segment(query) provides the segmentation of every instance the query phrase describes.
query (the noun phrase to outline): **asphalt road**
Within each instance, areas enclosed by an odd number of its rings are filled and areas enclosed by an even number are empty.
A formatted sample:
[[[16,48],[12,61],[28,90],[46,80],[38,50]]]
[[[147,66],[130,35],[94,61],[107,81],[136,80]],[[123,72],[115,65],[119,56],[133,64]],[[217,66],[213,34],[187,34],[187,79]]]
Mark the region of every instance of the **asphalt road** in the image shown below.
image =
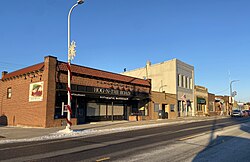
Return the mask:
[[[60,139],[47,141],[5,144],[0,145],[0,161],[51,161],[55,162],[56,161],[60,162],[65,161],[113,161],[121,159],[129,155],[134,156],[139,155],[145,151],[154,149],[156,147],[169,145],[174,142],[181,139],[203,133],[208,133],[220,130],[226,127],[240,124],[245,122],[249,122],[250,118],[227,118],[223,119],[211,120],[208,121],[183,124],[178,124],[162,126],[150,128],[117,133],[85,138],[81,137],[64,139]]]

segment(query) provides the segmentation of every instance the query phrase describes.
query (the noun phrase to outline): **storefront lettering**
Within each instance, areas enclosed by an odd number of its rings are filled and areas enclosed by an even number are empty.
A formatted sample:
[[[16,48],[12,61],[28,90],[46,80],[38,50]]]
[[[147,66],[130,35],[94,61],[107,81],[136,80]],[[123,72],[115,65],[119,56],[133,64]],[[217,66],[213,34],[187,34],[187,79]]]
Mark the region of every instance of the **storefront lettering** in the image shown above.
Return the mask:
[[[103,88],[94,88],[94,92],[96,93],[105,94],[118,95],[122,95],[125,96],[123,95],[127,96],[131,95],[131,92],[129,91],[122,91],[113,89]]]
[[[87,96],[84,94],[79,94],[73,93],[70,95],[75,96]]]
[[[104,96],[100,96],[101,99],[116,100],[128,100],[128,98],[126,97],[118,97]]]

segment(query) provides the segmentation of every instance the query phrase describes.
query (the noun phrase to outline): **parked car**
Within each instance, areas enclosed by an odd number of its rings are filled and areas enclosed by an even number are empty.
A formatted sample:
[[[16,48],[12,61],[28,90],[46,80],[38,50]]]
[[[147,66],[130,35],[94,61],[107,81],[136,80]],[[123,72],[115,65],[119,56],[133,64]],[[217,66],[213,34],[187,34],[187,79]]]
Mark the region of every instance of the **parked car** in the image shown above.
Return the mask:
[[[243,117],[243,112],[240,110],[233,110],[231,116],[232,117]]]
[[[250,110],[245,110],[247,114],[248,112],[248,116],[250,116]]]
[[[243,117],[247,117],[248,116],[248,112],[247,112],[244,110],[242,110]]]

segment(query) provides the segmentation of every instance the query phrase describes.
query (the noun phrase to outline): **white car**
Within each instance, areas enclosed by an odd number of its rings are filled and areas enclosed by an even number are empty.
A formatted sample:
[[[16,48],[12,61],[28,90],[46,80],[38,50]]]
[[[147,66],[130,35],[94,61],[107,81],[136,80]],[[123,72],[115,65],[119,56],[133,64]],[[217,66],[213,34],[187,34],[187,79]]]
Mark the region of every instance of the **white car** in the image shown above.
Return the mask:
[[[243,113],[241,110],[233,110],[231,116],[234,117],[243,117],[244,114]]]

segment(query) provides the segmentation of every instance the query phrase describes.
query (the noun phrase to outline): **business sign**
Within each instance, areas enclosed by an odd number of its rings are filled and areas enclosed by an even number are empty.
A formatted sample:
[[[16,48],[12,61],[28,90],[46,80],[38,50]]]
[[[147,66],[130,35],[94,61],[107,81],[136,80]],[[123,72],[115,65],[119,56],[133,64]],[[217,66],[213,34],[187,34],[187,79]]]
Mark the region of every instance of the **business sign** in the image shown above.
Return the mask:
[[[32,83],[30,84],[29,93],[29,102],[42,101],[43,99],[43,88],[44,82],[35,82],[37,83]]]
[[[131,95],[131,92],[129,91],[125,91],[113,89],[105,88],[98,88],[94,87],[94,91],[95,93],[104,94],[116,95],[129,96]]]

